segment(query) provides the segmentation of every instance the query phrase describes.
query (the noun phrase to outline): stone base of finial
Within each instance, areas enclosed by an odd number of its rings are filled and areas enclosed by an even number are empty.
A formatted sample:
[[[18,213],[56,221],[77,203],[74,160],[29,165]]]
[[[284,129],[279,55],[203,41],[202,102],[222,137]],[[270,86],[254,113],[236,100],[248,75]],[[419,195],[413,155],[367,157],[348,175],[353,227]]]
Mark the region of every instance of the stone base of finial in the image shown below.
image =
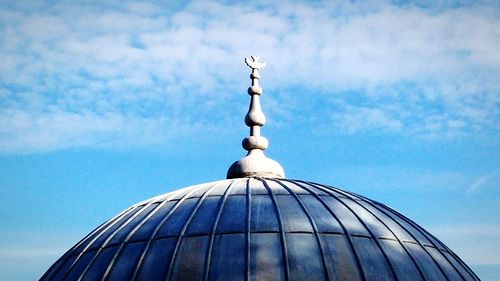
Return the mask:
[[[285,174],[283,169],[279,163],[269,158],[267,158],[261,150],[253,150],[248,155],[237,161],[232,164],[228,170],[227,175],[227,179],[249,177],[257,177],[280,178],[284,178]]]

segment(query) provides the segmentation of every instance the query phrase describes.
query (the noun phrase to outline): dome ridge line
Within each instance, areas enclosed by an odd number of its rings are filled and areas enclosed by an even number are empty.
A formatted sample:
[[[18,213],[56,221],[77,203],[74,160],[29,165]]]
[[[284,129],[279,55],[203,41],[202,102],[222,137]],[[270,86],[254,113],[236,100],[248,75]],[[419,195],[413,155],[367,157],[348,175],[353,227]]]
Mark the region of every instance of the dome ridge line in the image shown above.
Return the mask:
[[[342,230],[345,235],[348,246],[353,254],[356,266],[359,272],[359,276],[362,281],[366,281],[366,276],[365,270],[362,265],[360,255],[356,249],[354,243],[345,223],[341,220],[338,216],[328,205],[323,198],[311,189],[311,187],[318,188],[312,182],[299,180],[283,179],[285,181],[290,183],[294,183],[300,187],[307,191],[321,203],[325,207],[327,211],[339,224]],[[310,187],[305,186],[309,185]]]
[[[165,223],[179,207],[183,203],[197,190],[191,187],[202,186],[200,185],[190,186],[191,189],[181,196],[167,213],[161,220],[150,235],[148,240],[141,255],[138,260],[137,264],[135,268],[132,276],[132,280],[135,280],[143,263],[147,253],[150,251],[152,242],[154,238],[158,233]],[[169,200],[178,194],[180,190],[173,192],[169,199],[164,199],[165,202]],[[219,181],[211,183],[207,185],[213,186],[218,185]]]
[[[229,183],[229,184],[221,197],[216,215],[215,215],[213,224],[209,234],[209,239],[207,249],[206,257],[206,261],[204,266],[203,279],[205,281],[209,279],[210,267],[212,261],[212,257],[214,250],[214,243],[217,229],[219,225],[220,220],[222,213],[227,201],[227,199],[233,187],[234,181]]]
[[[259,179],[262,183],[268,194],[271,200],[273,208],[275,212],[278,224],[278,228],[279,242],[281,246],[281,252],[283,260],[284,274],[285,280],[290,280],[290,257],[288,251],[283,219],[281,212],[276,199],[276,196],[271,189],[266,181],[266,180]]]
[[[196,202],[196,204],[186,220],[183,222],[182,227],[180,231],[176,240],[175,245],[172,256],[169,262],[168,270],[166,276],[166,280],[170,280],[174,273],[172,269],[173,269],[174,265],[179,258],[179,249],[181,245],[182,239],[185,235],[186,231],[199,208],[207,197],[213,190],[216,185],[212,185],[205,190],[201,196]]]
[[[305,205],[303,201],[291,188],[287,186],[281,181],[274,179],[268,179],[278,184],[286,190],[296,201],[307,217],[310,224],[313,230],[313,234],[318,244],[318,249],[320,253],[322,263],[325,276],[327,280],[332,280],[332,278],[328,269],[326,257],[325,252],[325,243],[322,238],[318,227],[313,217],[310,212]]]

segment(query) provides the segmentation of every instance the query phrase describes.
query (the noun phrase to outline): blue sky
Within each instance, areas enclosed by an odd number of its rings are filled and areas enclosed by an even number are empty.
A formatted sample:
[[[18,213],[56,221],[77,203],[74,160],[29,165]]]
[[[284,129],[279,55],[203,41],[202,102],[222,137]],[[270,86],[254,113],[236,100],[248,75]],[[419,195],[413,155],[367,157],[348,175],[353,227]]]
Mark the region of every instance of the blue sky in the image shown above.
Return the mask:
[[[242,59],[253,54],[262,56],[268,65],[262,72],[263,105],[268,121],[262,132],[271,142],[266,154],[281,163],[288,177],[306,179],[351,190],[394,207],[435,234],[464,259],[486,281],[500,275],[500,47],[500,4],[496,1],[435,1],[431,4],[404,1],[268,2],[235,3],[231,1],[178,3],[108,1],[106,5],[90,1],[0,1],[0,227],[0,280],[32,280],[40,276],[62,253],[99,224],[133,203],[185,186],[224,178],[230,164],[244,155],[239,141],[249,133],[242,120],[248,107],[249,70]]]

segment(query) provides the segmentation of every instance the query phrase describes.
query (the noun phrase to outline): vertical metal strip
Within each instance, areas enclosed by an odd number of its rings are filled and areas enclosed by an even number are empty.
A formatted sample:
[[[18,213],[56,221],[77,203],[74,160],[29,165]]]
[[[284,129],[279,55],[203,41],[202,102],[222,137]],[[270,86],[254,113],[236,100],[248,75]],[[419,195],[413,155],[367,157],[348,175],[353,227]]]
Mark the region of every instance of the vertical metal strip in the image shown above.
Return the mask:
[[[449,250],[447,250],[450,255],[454,258],[456,262],[458,262],[470,276],[471,277],[475,280],[480,281],[479,277],[459,258],[453,251]]]
[[[279,226],[279,230],[281,245],[282,249],[283,261],[285,268],[285,279],[286,281],[290,280],[289,264],[286,239],[284,232],[283,223],[280,211],[276,201],[275,195],[273,194],[271,189],[268,185],[265,179],[259,178],[258,178],[263,184],[272,200],[276,213],[278,221]]]
[[[468,272],[470,276],[479,280],[479,279],[461,259],[449,248],[442,242],[437,238],[426,230],[414,222],[407,218],[406,217],[406,221],[407,221],[411,224],[422,234],[426,237],[429,241],[438,251],[450,264],[458,273],[465,281],[466,279],[465,278],[460,272],[453,264],[446,255],[442,254],[441,250],[437,246],[433,241],[432,243],[433,240],[437,242],[442,247],[452,256],[453,256],[458,263],[462,265],[463,268]],[[391,211],[397,212],[391,209]],[[433,239],[429,239],[430,236]]]
[[[374,217],[394,236],[405,252],[410,258],[412,262],[422,278],[422,280],[426,280],[421,268],[419,266],[414,257],[413,257],[405,246],[395,233],[388,227],[386,223],[363,205],[358,202],[355,200],[351,199],[353,202],[364,209]],[[365,200],[361,199],[363,202],[367,202]],[[354,196],[358,199],[359,197]],[[345,194],[347,193],[342,193]]]
[[[359,254],[357,252],[355,248],[351,237],[343,223],[337,216],[330,208],[324,200],[319,195],[314,192],[309,188],[303,185],[296,183],[296,180],[292,181],[287,179],[282,179],[285,181],[293,183],[302,188],[308,192],[317,199],[334,218],[339,224],[341,227],[344,233],[344,235],[348,243],[349,247],[354,255],[354,256],[358,271],[363,281],[366,281],[366,278],[364,270],[360,260]],[[303,182],[304,184],[308,184],[307,182]]]
[[[376,207],[369,201],[372,201],[356,194],[348,192],[346,192],[340,189],[328,186],[322,186],[322,188],[330,190],[339,193],[349,197],[353,196],[365,202],[366,202],[385,214],[395,222],[413,238],[417,243],[422,248],[435,264],[446,279],[449,280],[449,279],[442,268],[441,267],[434,259],[430,254],[415,236],[407,229],[397,221],[395,220],[385,212],[381,209]],[[319,184],[311,183],[309,183],[315,186],[319,186]],[[354,201],[356,200],[350,199]],[[426,280],[426,278],[423,279]]]
[[[203,193],[201,198],[198,200],[196,205],[192,211],[189,217],[186,221],[180,233],[177,238],[176,244],[167,270],[167,274],[165,280],[170,280],[177,256],[179,250],[180,244],[184,236],[184,234],[191,221],[201,205],[207,196],[217,184],[214,184]]]
[[[71,252],[75,250],[81,245],[89,238],[103,229],[106,228],[106,230],[120,219],[132,209],[133,209],[133,207],[129,207],[118,214],[111,219],[101,224],[82,239],[74,246],[63,255],[66,261],[68,257],[71,256]],[[50,279],[64,263],[65,262],[61,262],[58,266],[54,271],[54,272],[47,276],[42,276],[41,280],[48,279]],[[90,243],[89,241],[89,245],[93,243],[102,233],[99,234],[99,235],[94,238]],[[85,247],[82,251],[83,252],[89,247]],[[72,269],[73,265],[72,263],[72,265],[68,270]],[[46,272],[48,273],[52,270],[50,269]]]
[[[78,248],[85,240],[93,235],[102,229],[106,226],[114,223],[126,213],[130,208],[127,208],[109,220],[105,222],[98,226],[95,230],[91,232],[82,239],[75,245],[70,249],[70,251]]]
[[[383,248],[381,246],[377,238],[373,233],[368,227],[366,224],[349,206],[328,189],[324,190],[326,189],[324,187],[320,187],[320,189],[328,194],[338,202],[348,209],[358,220],[365,228],[373,239],[375,243],[381,252],[387,263],[392,274],[396,280],[399,280],[398,276],[397,276],[394,268]],[[318,185],[312,184],[310,185],[312,186],[319,187]],[[305,182],[303,181],[298,181],[301,182]]]
[[[247,218],[246,225],[246,254],[247,252],[246,259],[246,275],[245,280],[248,281],[250,280],[251,268],[250,269],[251,263],[251,232],[250,234],[251,228],[251,202],[252,204],[251,197],[251,193],[250,182],[253,178],[248,178],[246,184],[247,184],[246,188],[247,204],[246,208],[247,207],[246,211],[247,215],[246,220]]]
[[[88,243],[85,247],[78,255],[71,265],[64,274],[62,279],[65,279],[68,274],[74,267],[80,259],[87,249],[89,249],[94,242],[98,239],[108,230],[115,224],[119,221],[118,220],[113,223],[108,224],[97,236],[93,238],[91,242]],[[137,207],[132,207],[127,209],[123,214],[123,216],[119,218],[121,219],[122,218],[140,206],[135,206]]]
[[[399,218],[410,224],[410,225],[414,227],[416,231],[420,232],[432,245],[447,261],[464,280],[466,280],[464,276],[460,272],[446,256],[446,255],[442,254],[440,248],[431,240],[435,240],[437,241],[448,250],[448,252],[452,253],[452,251],[436,238],[427,232],[427,231],[411,220],[405,217],[394,210],[392,208],[386,207],[387,210],[392,213]],[[477,280],[481,280],[458,258],[456,260],[460,262],[463,267],[473,278],[477,278]],[[447,278],[446,274],[444,271],[430,254],[427,250],[424,245],[423,245],[415,239],[424,250],[438,266]],[[429,239],[429,235],[432,236],[433,239]]]
[[[144,218],[133,228],[125,238],[123,242],[121,242],[119,247],[118,249],[111,260],[103,276],[102,280],[106,280],[112,269],[115,263],[122,251],[125,245],[128,241],[144,223],[145,223],[159,210],[165,205],[167,201],[165,199]]]
[[[93,257],[92,259],[86,267],[82,272],[78,279],[78,281],[80,281],[90,268],[109,241],[121,230],[126,226],[136,217],[141,213],[146,210],[149,206],[153,204],[152,200],[144,205],[142,205],[142,208],[135,213],[130,217],[114,231],[110,235],[103,243],[99,248],[96,253]]]
[[[153,239],[159,230],[168,219],[187,198],[198,189],[194,188],[193,189],[187,192],[179,199],[178,200],[161,221],[160,221],[148,240],[146,245],[138,261],[135,269],[131,279],[129,280],[135,280],[137,277],[137,275],[144,259],[150,248]],[[178,193],[174,192],[168,199],[163,200],[168,201],[172,198]]]
[[[209,277],[210,266],[212,257],[213,245],[215,237],[216,230],[218,226],[220,218],[228,196],[231,190],[232,190],[232,186],[236,180],[232,180],[226,189],[224,193],[222,198],[220,199],[219,208],[216,215],[214,223],[211,230],[209,244],[207,250],[206,257],[206,261],[204,271],[204,280],[207,281]]]
[[[438,267],[445,277],[448,278],[446,274],[439,264],[435,260],[425,248],[409,231],[393,218],[390,216],[386,214],[388,213],[383,212],[386,216],[395,222],[416,241],[424,250],[434,262]],[[380,211],[381,210],[373,205],[370,201],[357,195],[358,194],[348,192],[338,189],[333,189],[337,192],[344,194],[346,196],[358,198],[360,200],[372,206]],[[445,256],[441,254],[455,270],[463,280],[467,280],[464,277],[452,263]],[[365,207],[358,203],[360,205],[369,212],[373,215],[373,213],[371,212]],[[395,234],[386,226],[393,235],[399,240]],[[413,261],[413,258],[405,248],[405,251],[409,254]],[[430,239],[428,239],[430,243],[434,245]],[[435,248],[441,253],[437,247]]]
[[[61,260],[62,258],[62,257],[57,260],[56,261],[42,276],[39,280],[39,281],[48,280],[54,276],[54,275],[61,267],[67,260],[67,258],[66,256],[65,258],[63,254],[64,259],[65,260]]]
[[[327,263],[324,248],[324,243],[322,240],[321,236],[319,234],[319,230],[312,216],[309,212],[304,204],[298,195],[280,181],[279,181],[275,179],[268,179],[270,180],[277,183],[284,188],[293,196],[300,206],[308,218],[311,225],[313,229],[314,235],[318,244],[321,256],[323,267],[325,274],[326,280],[331,280],[329,272],[327,267]]]
[[[426,238],[432,245],[448,262],[457,272],[464,280],[466,280],[462,274],[460,272],[446,256],[446,255],[442,254],[442,253],[438,246],[432,240],[436,240],[442,247],[447,249],[448,252],[452,253],[452,251],[436,238],[429,233],[424,229],[409,219],[401,215],[397,212],[391,209],[389,209],[391,213],[393,213],[410,224]],[[475,275],[476,274],[471,273],[471,272],[467,266],[464,266],[464,267],[468,273],[469,272],[474,279]],[[429,236],[432,236],[433,239],[429,239]],[[425,250],[425,246],[422,245],[422,246]],[[457,259],[461,262],[463,262],[461,260]]]

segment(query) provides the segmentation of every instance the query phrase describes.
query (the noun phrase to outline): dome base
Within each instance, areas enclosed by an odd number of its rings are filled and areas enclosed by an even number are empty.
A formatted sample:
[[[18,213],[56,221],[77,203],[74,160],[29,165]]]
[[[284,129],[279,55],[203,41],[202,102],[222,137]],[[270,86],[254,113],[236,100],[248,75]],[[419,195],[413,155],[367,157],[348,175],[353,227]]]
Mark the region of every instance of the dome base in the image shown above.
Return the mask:
[[[228,170],[227,175],[227,179],[237,178],[252,177],[285,178],[285,173],[283,169],[279,163],[269,158],[267,158],[261,150],[252,150],[248,155],[233,163]]]

